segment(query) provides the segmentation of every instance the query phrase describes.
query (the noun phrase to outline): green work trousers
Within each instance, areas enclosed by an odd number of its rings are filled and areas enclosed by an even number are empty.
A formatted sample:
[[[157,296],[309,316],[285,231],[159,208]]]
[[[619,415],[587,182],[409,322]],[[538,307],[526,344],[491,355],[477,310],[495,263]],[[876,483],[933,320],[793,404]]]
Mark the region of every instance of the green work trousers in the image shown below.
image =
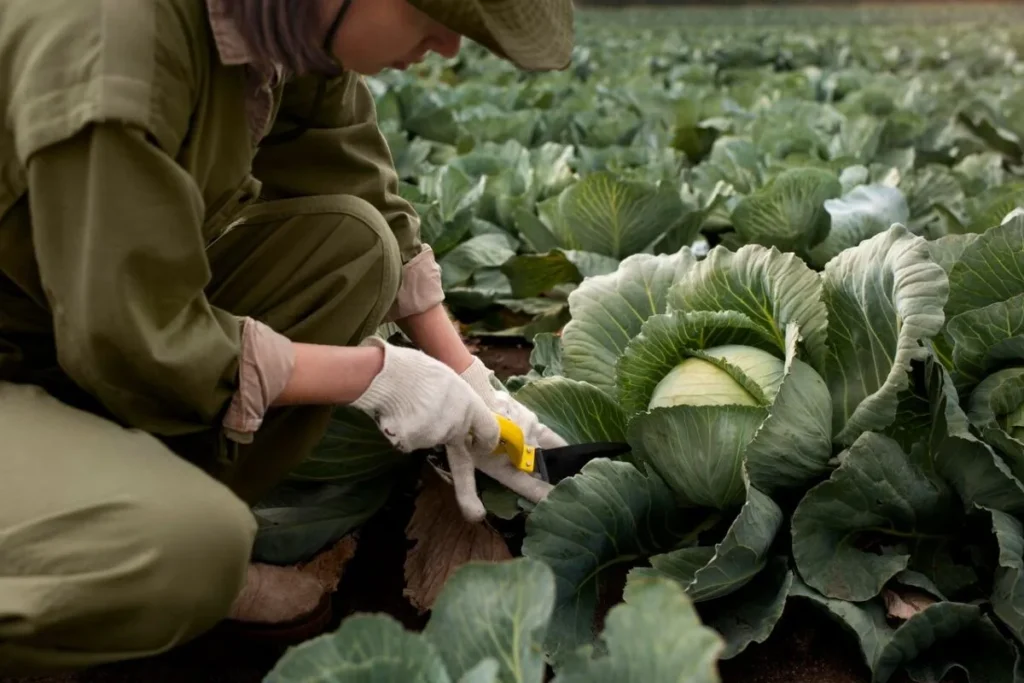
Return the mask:
[[[331,407],[307,406],[272,409],[254,441],[222,457],[226,445],[216,432],[175,446],[59,401],[37,386],[0,383],[0,675],[30,675],[75,669],[162,653],[203,633],[225,617],[244,580],[257,524],[249,508],[312,451],[327,429]],[[353,345],[376,331],[396,297],[402,270],[398,245],[383,216],[364,200],[348,196],[326,196],[259,203],[246,211],[246,219],[208,248],[213,277],[207,291],[212,303],[236,314],[252,316],[298,342]]]

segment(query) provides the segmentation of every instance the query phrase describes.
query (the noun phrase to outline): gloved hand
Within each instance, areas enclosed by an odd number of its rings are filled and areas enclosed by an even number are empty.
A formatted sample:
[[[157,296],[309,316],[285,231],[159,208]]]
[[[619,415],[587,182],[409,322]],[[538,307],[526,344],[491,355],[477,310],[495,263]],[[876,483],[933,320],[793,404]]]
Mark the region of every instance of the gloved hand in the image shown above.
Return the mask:
[[[473,363],[460,375],[484,401],[493,412],[500,414],[514,422],[523,430],[525,440],[528,444],[545,449],[558,448],[569,445],[564,439],[540,421],[536,414],[518,401],[508,392],[494,387],[491,382],[492,373],[479,358],[474,358]]]
[[[352,405],[371,416],[395,448],[406,453],[439,446],[454,447],[470,455],[488,454],[496,450],[500,437],[500,429],[493,413],[482,398],[471,389],[451,368],[421,351],[394,346],[376,337],[370,337],[362,344],[376,346],[384,350],[384,366],[367,389]]]

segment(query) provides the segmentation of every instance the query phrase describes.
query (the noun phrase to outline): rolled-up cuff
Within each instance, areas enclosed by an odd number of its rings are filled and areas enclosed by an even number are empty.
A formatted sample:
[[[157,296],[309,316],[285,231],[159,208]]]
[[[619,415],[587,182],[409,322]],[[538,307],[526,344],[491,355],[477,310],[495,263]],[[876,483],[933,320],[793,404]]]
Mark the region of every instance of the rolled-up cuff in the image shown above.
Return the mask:
[[[251,318],[241,318],[242,330],[242,349],[239,370],[239,387],[234,396],[222,424],[227,437],[238,443],[251,443],[254,434],[261,426],[266,412],[284,389],[291,377],[295,363],[294,348],[291,341],[268,326]]]
[[[402,281],[398,294],[386,317],[386,322],[393,322],[417,314],[425,312],[443,303],[445,297],[441,282],[441,271],[430,246],[424,244],[422,252],[403,266]]]

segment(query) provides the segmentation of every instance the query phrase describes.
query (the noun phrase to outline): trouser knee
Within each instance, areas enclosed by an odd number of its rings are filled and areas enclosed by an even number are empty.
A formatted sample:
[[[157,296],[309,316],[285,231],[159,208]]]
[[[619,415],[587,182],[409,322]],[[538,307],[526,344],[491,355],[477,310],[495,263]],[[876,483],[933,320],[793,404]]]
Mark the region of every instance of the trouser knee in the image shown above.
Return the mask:
[[[111,500],[74,510],[75,524],[62,526],[57,519],[41,523],[35,531],[29,526],[25,534],[41,536],[14,539],[21,551],[40,557],[39,569],[18,577],[22,590],[15,595],[0,584],[0,672],[24,675],[78,669],[119,660],[157,655],[199,636],[226,617],[244,582],[257,526],[250,510],[224,487],[209,480],[196,480],[202,494],[192,491],[145,498],[128,492]]]
[[[331,271],[324,276],[331,280],[330,295],[322,301],[316,315],[322,324],[307,329],[314,338],[305,340],[315,343],[342,345],[356,344],[373,333],[383,323],[397,296],[401,278],[401,253],[395,235],[382,214],[365,200],[352,196],[341,195],[323,198],[325,210],[309,220],[332,226],[321,245],[325,266]]]

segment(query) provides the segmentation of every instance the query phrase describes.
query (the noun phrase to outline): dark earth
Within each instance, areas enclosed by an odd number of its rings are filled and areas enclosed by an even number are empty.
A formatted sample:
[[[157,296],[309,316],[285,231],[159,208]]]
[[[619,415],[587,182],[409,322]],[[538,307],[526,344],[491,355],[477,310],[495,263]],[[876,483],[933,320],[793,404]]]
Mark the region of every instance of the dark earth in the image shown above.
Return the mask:
[[[722,683],[870,683],[870,675],[852,638],[816,611],[799,603],[791,603],[770,638],[762,645],[753,645],[737,658],[720,663]],[[358,551],[348,566],[335,597],[335,625],[352,612],[387,612],[414,630],[425,625],[428,615],[420,616],[403,595],[405,555],[411,543],[406,540],[404,530],[414,507],[410,488],[403,489],[360,531]],[[215,631],[190,644],[157,658],[103,667],[74,675],[45,678],[0,679],[0,683],[258,683],[283,653],[283,648],[239,640]],[[477,350],[481,359],[501,377],[528,372],[529,348],[518,345],[478,345]],[[891,679],[890,683],[911,683],[902,676]],[[952,678],[947,683],[961,683],[962,679]]]

